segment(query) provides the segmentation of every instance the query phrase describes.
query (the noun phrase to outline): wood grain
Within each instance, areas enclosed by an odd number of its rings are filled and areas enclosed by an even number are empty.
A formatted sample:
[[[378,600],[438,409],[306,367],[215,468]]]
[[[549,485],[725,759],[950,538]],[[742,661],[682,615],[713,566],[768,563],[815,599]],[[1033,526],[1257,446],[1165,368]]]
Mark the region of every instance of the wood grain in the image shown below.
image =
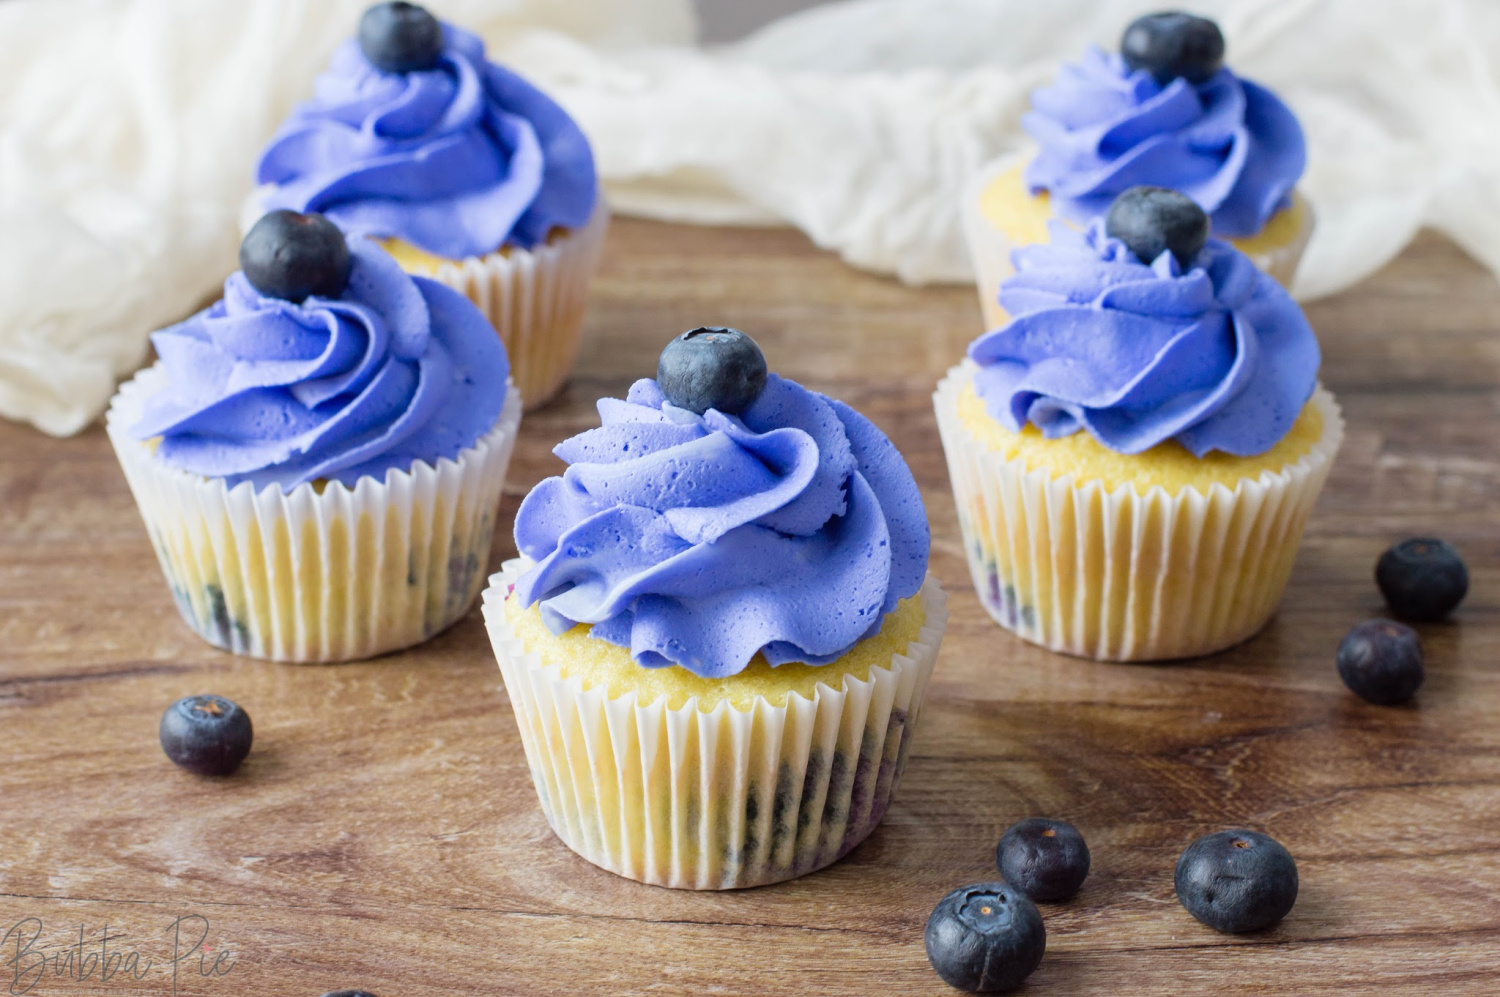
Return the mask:
[[[527,418],[512,468],[492,563],[514,553],[507,527],[522,494],[560,466],[549,447],[595,422],[591,401],[653,371],[656,351],[676,331],[709,321],[751,330],[778,370],[865,410],[912,460],[934,527],[933,569],[953,594],[953,617],[905,781],[883,827],[839,865],[787,885],[732,894],[690,894],[639,886],[590,867],[553,839],[537,807],[516,729],[476,612],[424,648],[364,664],[327,667],[281,666],[234,658],[203,645],[179,622],[102,431],[59,442],[7,423],[0,430],[0,933],[41,920],[35,943],[11,931],[0,946],[0,984],[19,993],[40,950],[55,956],[30,993],[171,993],[169,924],[184,914],[208,919],[210,954],[233,953],[228,976],[200,976],[200,950],[178,964],[177,993],[304,995],[355,985],[383,994],[938,994],[949,992],[926,965],[920,932],[933,903],[951,887],[993,876],[992,847],[1009,822],[1038,813],[1074,820],[1090,839],[1095,870],[1077,901],[1045,907],[1050,949],[1026,994],[1493,994],[1500,991],[1500,473],[1500,338],[1494,330],[1500,287],[1448,242],[1427,236],[1370,282],[1308,311],[1326,347],[1324,378],[1345,406],[1350,432],[1276,621],[1256,640],[1213,659],[1162,667],[1103,665],[1052,656],[1004,634],[984,616],[967,581],[929,394],[978,327],[971,289],[912,289],[852,271],[790,232],[690,229],[622,220],[612,231],[577,375],[560,402]],[[1381,609],[1370,575],[1379,550],[1403,534],[1442,533],[1468,555],[1474,592],[1454,622],[1423,628],[1430,677],[1413,708],[1366,707],[1341,687],[1332,654],[1346,628]],[[1231,939],[1199,926],[1175,902],[1170,877],[1178,852],[1196,834],[1236,824],[1265,829],[1298,857],[1303,892],[1290,919],[1266,934]],[[236,778],[209,782],[172,769],[156,745],[156,723],[168,701],[204,690],[236,698],[255,719],[256,751]],[[143,978],[84,979],[60,953],[80,932],[93,952],[107,921],[114,953],[131,947],[157,960]]]

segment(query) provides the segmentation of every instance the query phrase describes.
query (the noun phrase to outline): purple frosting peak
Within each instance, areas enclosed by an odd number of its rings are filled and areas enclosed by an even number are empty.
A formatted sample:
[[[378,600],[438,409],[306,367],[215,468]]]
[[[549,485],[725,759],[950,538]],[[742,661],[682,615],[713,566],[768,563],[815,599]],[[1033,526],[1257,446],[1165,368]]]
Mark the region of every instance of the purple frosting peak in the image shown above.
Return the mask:
[[[1030,422],[1051,439],[1084,430],[1114,451],[1135,455],[1173,438],[1199,458],[1214,450],[1245,457],[1266,452],[1287,434],[1314,390],[1320,359],[1318,343],[1300,308],[1279,284],[1228,243],[1212,238],[1186,271],[1169,251],[1149,263],[1137,259],[1121,241],[1108,237],[1099,218],[1084,232],[1054,221],[1051,241],[1015,252],[1016,273],[1001,285],[1000,303],[1012,317],[1010,323],[975,340],[967,352],[979,366],[973,383],[989,414],[1014,432]]]
[[[304,482],[334,479],[352,487],[361,475],[382,480],[386,471],[457,456],[494,425],[504,404],[509,366],[503,344],[482,314],[463,296],[437,282],[406,274],[387,253],[366,239],[350,238],[352,269],[346,290],[337,298],[311,297],[299,304],[260,294],[240,272],[230,275],[220,301],[180,324],[153,334],[152,341],[169,378],[168,387],[146,400],[142,417],[130,431],[137,439],[161,438],[157,456],[175,467],[228,483],[278,484],[287,491]]]
[[[1119,55],[1091,47],[1079,63],[1063,65],[1055,82],[1032,93],[1032,110],[1023,117],[1023,127],[1040,145],[1024,176],[1033,193],[1047,191],[1059,216],[1080,224],[1105,213],[1115,196],[1134,185],[1152,185],[1178,189],[1198,202],[1210,215],[1215,233],[1229,238],[1258,234],[1273,214],[1291,204],[1291,193],[1306,165],[1304,133],[1290,110],[1271,92],[1224,69],[1199,85],[1178,77],[1163,87],[1145,70],[1131,71]]]
[[[680,666],[714,679],[740,673],[758,652],[774,665],[795,661],[818,665],[832,662],[879,629],[884,616],[920,589],[926,572],[930,536],[921,496],[904,460],[880,430],[848,406],[772,374],[760,396],[736,417],[710,409],[700,416],[667,403],[653,380],[636,381],[625,400],[600,399],[601,426],[565,441],[553,451],[570,465],[564,476],[545,479],[523,501],[514,524],[518,549],[537,562],[516,584],[516,596],[525,607],[539,602],[543,618],[556,633],[580,623],[592,624],[592,636],[629,648],[636,662],[647,667]]]
[[[314,99],[297,107],[262,154],[256,170],[264,208],[324,213],[351,234],[398,238],[449,260],[486,255],[509,243],[529,248],[545,240],[554,227],[581,228],[593,212],[597,183],[592,152],[580,129],[556,103],[517,75],[488,61],[479,37],[445,23],[443,52],[435,69],[392,74],[373,67],[354,39],[343,43],[316,84]]]

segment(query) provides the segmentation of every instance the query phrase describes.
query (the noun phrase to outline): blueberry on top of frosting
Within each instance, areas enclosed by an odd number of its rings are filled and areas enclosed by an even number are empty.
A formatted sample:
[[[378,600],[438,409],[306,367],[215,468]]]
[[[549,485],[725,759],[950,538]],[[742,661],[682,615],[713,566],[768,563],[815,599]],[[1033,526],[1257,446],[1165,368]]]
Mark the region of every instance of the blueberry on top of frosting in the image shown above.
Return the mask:
[[[382,481],[387,471],[407,471],[418,460],[434,464],[471,446],[497,422],[504,402],[509,365],[502,342],[484,316],[463,296],[437,282],[406,274],[386,252],[369,240],[350,236],[345,245],[347,279],[335,284],[308,280],[306,239],[326,253],[319,224],[295,217],[265,220],[248,235],[241,251],[249,266],[227,278],[223,299],[184,322],[154,334],[152,340],[168,378],[167,387],[146,399],[132,435],[141,440],[160,437],[156,456],[181,470],[237,484],[276,485],[287,491],[304,482],[335,479],[352,488],[363,475]],[[325,258],[309,271],[327,275],[337,270]]]
[[[387,4],[372,9],[361,23],[360,39],[344,42],[315,84],[314,97],[294,110],[262,153],[255,172],[262,208],[323,213],[350,234],[403,240],[429,253],[455,260],[486,255],[508,244],[528,248],[544,242],[555,228],[582,228],[594,210],[598,184],[591,150],[579,127],[557,104],[519,76],[487,60],[479,37],[439,21],[441,47],[432,59],[417,65],[428,16],[409,5]]]
[[[444,44],[441,23],[422,6],[398,0],[374,5],[366,10],[360,21],[357,36],[361,50],[372,65],[386,73],[405,73],[435,68]]]
[[[1125,243],[1141,262],[1151,263],[1164,252],[1171,251],[1181,269],[1188,269],[1208,239],[1210,224],[1206,213],[1190,198],[1176,191],[1159,187],[1142,186],[1129,189],[1116,198],[1106,215],[1105,230],[1108,235]]]
[[[1257,234],[1275,213],[1287,207],[1307,161],[1303,131],[1290,110],[1273,93],[1219,65],[1222,55],[1213,23],[1183,15],[1157,15],[1136,21],[1124,36],[1125,53],[1108,53],[1091,46],[1079,62],[1062,66],[1052,84],[1032,92],[1032,109],[1023,117],[1023,127],[1038,142],[1038,152],[1025,171],[1025,181],[1032,193],[1048,192],[1053,210],[1063,218],[1082,225],[1105,212],[1116,196],[1135,185],[1155,185],[1183,191],[1209,213],[1216,236],[1239,237]]]
[[[298,303],[310,296],[338,297],[346,287],[351,267],[351,257],[343,233],[323,216],[279,209],[262,216],[242,240],[239,256],[242,270],[247,280],[262,294]]]
[[[665,398],[676,406],[700,415],[711,408],[726,414],[738,414],[757,397],[766,384],[767,367],[763,354],[755,341],[739,330],[719,327],[702,327],[684,333],[672,340],[659,357],[657,383]]]
[[[629,648],[637,663],[651,668],[678,664],[704,677],[736,675],[759,653],[773,665],[794,661],[826,665],[875,632],[901,599],[916,595],[925,576],[930,536],[921,497],[905,461],[879,429],[848,406],[772,374],[738,414],[711,407],[699,413],[672,403],[656,380],[639,379],[624,400],[607,398],[598,403],[602,425],[563,442],[553,451],[570,465],[564,475],[543,480],[524,500],[514,522],[517,548],[536,563],[518,580],[515,592],[524,607],[538,602],[544,620],[557,633],[577,623],[592,624],[591,636]]]
[[[1159,83],[1165,85],[1179,76],[1194,84],[1206,82],[1222,68],[1225,46],[1223,35],[1214,21],[1179,11],[1167,11],[1144,15],[1131,23],[1122,36],[1120,47],[1123,60],[1133,70],[1145,70]]]
[[[1139,454],[1167,440],[1176,440],[1198,458],[1214,450],[1244,457],[1267,452],[1287,434],[1314,390],[1321,354],[1302,311],[1284,289],[1229,243],[1210,238],[1185,267],[1171,251],[1146,259],[1106,231],[1104,219],[1097,219],[1083,232],[1054,221],[1051,242],[1015,251],[1016,273],[1001,285],[1000,302],[1012,321],[971,343],[968,356],[979,366],[973,382],[990,415],[1014,432],[1030,423],[1051,439],[1084,430],[1108,448],[1127,454]]]

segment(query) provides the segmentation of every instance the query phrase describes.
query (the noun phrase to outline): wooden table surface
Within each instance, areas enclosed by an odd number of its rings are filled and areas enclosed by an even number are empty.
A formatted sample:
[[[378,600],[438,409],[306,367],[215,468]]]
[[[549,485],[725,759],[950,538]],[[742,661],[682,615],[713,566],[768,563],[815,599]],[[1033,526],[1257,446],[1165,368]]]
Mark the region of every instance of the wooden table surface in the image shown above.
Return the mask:
[[[789,884],[729,894],[677,892],[634,884],[587,865],[552,836],[538,808],[509,705],[477,613],[420,649],[357,665],[297,667],[236,658],[203,645],[179,620],[102,430],[59,442],[14,424],[0,424],[0,946],[0,984],[13,993],[172,993],[208,994],[308,995],[360,985],[380,994],[939,994],[949,992],[927,966],[921,932],[933,904],[952,887],[995,876],[991,851],[1005,826],[1029,814],[1065,817],[1083,829],[1094,855],[1093,873],[1075,902],[1044,906],[1049,952],[1025,994],[1488,994],[1500,993],[1500,409],[1500,286],[1449,242],[1425,235],[1395,263],[1353,291],[1309,308],[1325,349],[1324,381],[1343,402],[1350,430],[1276,620],[1249,644],[1211,659],[1165,666],[1102,665],[1049,655],[1002,632],[982,612],[968,581],[929,394],[979,328],[970,288],[913,289],[850,270],[791,231],[695,229],[619,220],[593,298],[582,361],[563,401],[526,418],[508,482],[491,565],[514,553],[509,523],[524,492],[563,465],[548,452],[557,441],[596,423],[592,401],[652,372],[660,345],[694,324],[733,324],[754,334],[777,370],[866,411],[910,458],[933,521],[933,569],[952,594],[953,615],[909,766],[883,827],[838,865]],[[1469,558],[1474,591],[1453,622],[1423,628],[1429,678],[1412,708],[1369,707],[1343,689],[1332,660],[1345,629],[1382,609],[1371,575],[1376,556],[1393,539],[1430,531],[1452,540]],[[1196,835],[1236,824],[1271,832],[1298,858],[1302,895],[1285,923],[1260,936],[1223,937],[1196,923],[1175,901],[1171,876],[1178,853]],[[255,720],[255,751],[237,777],[205,781],[173,768],[156,743],[159,714],[174,698],[207,690],[237,699]],[[112,978],[95,962],[106,925]]]

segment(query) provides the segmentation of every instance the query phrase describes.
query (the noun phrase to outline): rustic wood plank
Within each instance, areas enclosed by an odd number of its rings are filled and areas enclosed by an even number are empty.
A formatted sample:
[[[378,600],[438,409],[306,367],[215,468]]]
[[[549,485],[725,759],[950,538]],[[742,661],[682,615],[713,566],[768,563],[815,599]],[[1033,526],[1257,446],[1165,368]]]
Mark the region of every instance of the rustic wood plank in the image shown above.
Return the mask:
[[[1055,657],[1013,639],[988,622],[969,588],[928,395],[978,327],[969,289],[913,289],[851,271],[789,231],[692,229],[621,220],[612,232],[576,379],[558,403],[527,418],[504,498],[503,527],[532,483],[560,468],[549,447],[595,421],[591,402],[653,372],[656,350],[676,331],[706,322],[739,325],[758,337],[775,369],[864,409],[908,455],[930,506],[936,572],[954,595],[951,625],[907,776],[883,828],[839,865],[791,884],[733,894],[686,894],[627,883],[582,862],[552,837],[537,808],[518,737],[477,613],[423,648],[363,664],[298,668],[237,659],[204,646],[180,624],[101,430],[59,442],[7,423],[0,434],[0,934],[31,917],[44,925],[37,941],[0,944],[0,983],[83,933],[91,946],[107,920],[115,945],[158,960],[144,979],[60,979],[54,959],[34,993],[165,992],[172,919],[194,914],[210,921],[209,946],[238,960],[226,977],[199,976],[199,951],[178,964],[178,993],[296,995],[361,984],[381,993],[570,993],[937,994],[948,992],[926,966],[920,928],[946,889],[992,875],[992,845],[1009,822],[1037,812],[1075,820],[1090,838],[1096,869],[1077,901],[1045,907],[1050,952],[1025,992],[1042,994],[1250,992],[1280,994],[1492,994],[1500,990],[1500,578],[1500,341],[1493,329],[1500,287],[1448,242],[1429,235],[1362,287],[1308,310],[1326,348],[1325,380],[1344,404],[1350,432],[1276,621],[1256,640],[1213,659],[1171,666],[1111,666]],[[1331,658],[1344,629],[1381,608],[1370,577],[1375,556],[1390,540],[1414,531],[1439,531],[1469,556],[1474,592],[1454,622],[1424,628],[1430,675],[1415,707],[1383,710],[1357,702],[1340,686]],[[1264,935],[1228,939],[1199,926],[1174,901],[1170,874],[1179,850],[1195,834],[1235,823],[1264,828],[1298,856],[1304,891],[1290,919]],[[256,721],[256,752],[235,779],[204,782],[172,769],[155,743],[159,713],[174,697],[210,689],[242,702]],[[515,550],[502,532],[493,563]]]

